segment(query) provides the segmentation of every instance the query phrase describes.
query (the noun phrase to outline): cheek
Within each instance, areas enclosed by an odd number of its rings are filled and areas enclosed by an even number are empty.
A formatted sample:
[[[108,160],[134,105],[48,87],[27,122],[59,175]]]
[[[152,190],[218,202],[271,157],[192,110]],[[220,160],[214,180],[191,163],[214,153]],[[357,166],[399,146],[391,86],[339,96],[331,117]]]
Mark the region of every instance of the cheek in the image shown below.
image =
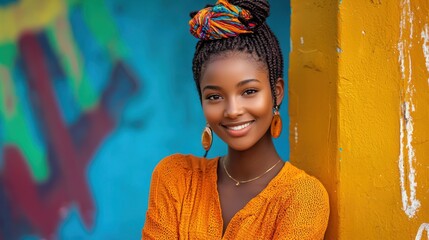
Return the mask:
[[[213,104],[204,104],[203,102],[203,112],[206,119],[209,124],[215,122],[219,122],[221,119],[223,115],[223,109],[221,105],[222,104],[211,105]]]
[[[263,116],[271,116],[272,112],[273,104],[272,98],[270,93],[268,94],[262,94],[257,98],[250,100],[248,106],[249,106],[248,111],[254,114],[254,115]]]

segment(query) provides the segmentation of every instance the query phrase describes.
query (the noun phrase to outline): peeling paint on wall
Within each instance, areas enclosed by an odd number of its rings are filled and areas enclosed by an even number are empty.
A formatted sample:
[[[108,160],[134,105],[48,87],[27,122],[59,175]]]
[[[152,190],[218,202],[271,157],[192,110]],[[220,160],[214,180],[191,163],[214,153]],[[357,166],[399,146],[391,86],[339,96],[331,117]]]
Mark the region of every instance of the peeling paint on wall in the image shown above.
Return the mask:
[[[423,43],[422,46],[423,52],[425,59],[426,67],[429,74],[429,25],[427,24],[425,24],[424,28],[421,33],[421,38],[423,39]],[[429,77],[428,79],[428,86],[429,84]]]
[[[294,131],[295,143],[298,143],[298,123],[295,123]]]
[[[400,70],[402,75],[402,80],[405,81],[401,94],[402,100],[401,98],[400,135],[400,146],[399,161],[400,181],[402,200],[402,208],[406,215],[410,218],[414,217],[421,204],[416,197],[416,191],[417,183],[415,179],[416,173],[414,166],[413,166],[416,161],[415,152],[412,142],[413,138],[414,123],[411,113],[415,111],[415,106],[413,102],[413,97],[415,90],[412,80],[412,63],[411,54],[413,34],[413,18],[414,14],[411,10],[410,0],[402,0],[401,5],[400,35],[398,45]],[[407,164],[405,164],[405,159],[407,160]],[[407,184],[408,182],[409,188],[407,189]],[[406,179],[406,171],[408,175]],[[410,34],[407,36],[407,31]]]
[[[427,237],[429,240],[429,224],[427,223],[423,223],[419,228],[415,240],[421,240],[422,238],[423,232],[426,231]]]

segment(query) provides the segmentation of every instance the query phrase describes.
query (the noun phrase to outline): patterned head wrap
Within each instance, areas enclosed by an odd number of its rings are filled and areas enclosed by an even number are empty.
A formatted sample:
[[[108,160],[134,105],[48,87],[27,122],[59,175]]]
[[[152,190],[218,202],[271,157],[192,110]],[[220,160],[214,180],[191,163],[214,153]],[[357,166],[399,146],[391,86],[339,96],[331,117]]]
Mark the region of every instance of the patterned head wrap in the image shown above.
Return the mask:
[[[255,24],[249,22],[246,24],[239,20],[249,21],[252,17],[249,11],[241,8],[230,3],[226,0],[218,0],[215,6],[205,8],[199,11],[189,22],[191,34],[202,40],[210,40],[234,37],[244,33],[253,33],[252,29],[255,27]]]

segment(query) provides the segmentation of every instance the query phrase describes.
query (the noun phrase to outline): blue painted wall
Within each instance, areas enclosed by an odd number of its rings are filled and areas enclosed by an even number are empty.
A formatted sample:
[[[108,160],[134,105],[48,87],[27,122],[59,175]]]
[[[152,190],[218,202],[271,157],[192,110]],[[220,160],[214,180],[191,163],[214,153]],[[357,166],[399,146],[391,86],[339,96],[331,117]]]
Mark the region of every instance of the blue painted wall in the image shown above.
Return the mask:
[[[202,8],[207,1],[136,1],[105,0],[89,1],[70,0],[63,3],[67,10],[62,16],[56,17],[42,29],[32,29],[20,32],[16,39],[0,40],[0,77],[3,81],[0,97],[2,105],[0,119],[0,223],[0,239],[38,239],[42,237],[65,239],[139,239],[144,222],[151,174],[156,164],[164,157],[177,152],[203,155],[200,139],[205,122],[192,76],[191,65],[193,50],[197,40],[190,35],[188,28],[189,12]],[[289,1],[271,1],[271,14],[268,21],[280,40],[285,60],[285,79],[287,75],[289,48],[290,10]],[[65,133],[56,138],[58,132],[52,133],[52,116],[45,117],[44,96],[51,92]],[[289,151],[287,105],[287,100],[281,110],[285,127],[280,138],[275,142],[283,159],[288,159]],[[23,189],[28,182],[39,200],[27,205],[16,201],[26,197],[16,188]],[[67,177],[68,168],[62,168],[63,164],[77,161],[83,178]],[[54,217],[40,219],[42,226],[34,225],[34,216],[39,216],[30,210],[42,206]],[[79,85],[73,85],[74,72],[68,58],[76,54],[82,76],[78,79]],[[213,157],[227,152],[225,146],[217,137],[208,156]],[[46,68],[49,86],[40,87],[40,75],[34,74],[41,68]],[[64,32],[60,28],[64,22],[69,26],[69,39],[74,47],[69,49],[70,42],[62,44]],[[10,7],[24,1],[0,1],[0,10],[11,11]],[[9,94],[14,100],[14,106],[20,110],[16,118],[7,117],[12,113],[8,100]],[[27,133],[19,133],[15,140],[6,129],[28,129]],[[70,146],[76,159],[62,153],[64,145]],[[34,155],[26,156],[28,152],[41,152],[39,163],[31,161]],[[78,189],[84,185],[73,185],[74,180],[83,182],[88,191],[81,195]],[[12,173],[21,169],[29,173],[22,177]],[[70,144],[57,142],[69,135]],[[79,160],[83,152],[88,156],[83,164]],[[49,204],[51,200],[59,202],[57,208]],[[66,197],[59,201],[55,194]],[[23,138],[28,138],[31,144],[26,144]],[[84,202],[93,207],[83,208]],[[90,150],[85,149],[86,144],[91,146]],[[17,165],[21,158],[23,164]]]

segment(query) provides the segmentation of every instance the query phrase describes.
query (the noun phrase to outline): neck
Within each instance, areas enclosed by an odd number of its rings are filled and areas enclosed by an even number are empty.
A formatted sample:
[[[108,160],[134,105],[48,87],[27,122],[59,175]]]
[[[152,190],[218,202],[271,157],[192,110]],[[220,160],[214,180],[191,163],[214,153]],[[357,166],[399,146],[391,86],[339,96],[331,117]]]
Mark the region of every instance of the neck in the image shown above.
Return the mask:
[[[248,149],[243,151],[238,151],[233,149],[229,147],[228,150],[227,158],[225,163],[229,173],[237,179],[242,180],[248,179],[254,177],[272,166],[277,163],[280,158],[274,146],[271,136],[268,131],[255,145]]]

